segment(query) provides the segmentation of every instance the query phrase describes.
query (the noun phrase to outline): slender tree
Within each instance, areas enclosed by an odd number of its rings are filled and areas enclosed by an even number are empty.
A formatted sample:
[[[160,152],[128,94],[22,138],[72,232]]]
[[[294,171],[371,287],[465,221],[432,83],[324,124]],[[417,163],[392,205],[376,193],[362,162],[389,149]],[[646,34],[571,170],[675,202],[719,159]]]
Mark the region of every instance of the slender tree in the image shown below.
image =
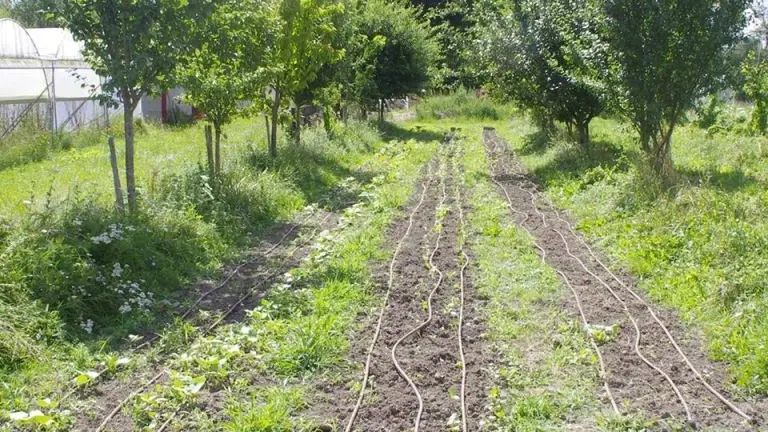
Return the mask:
[[[334,18],[344,12],[344,3],[340,0],[276,0],[278,6],[273,8],[276,15],[277,26],[273,43],[266,52],[261,76],[271,92],[271,130],[269,142],[269,151],[273,158],[277,156],[277,131],[281,108],[285,101],[294,101],[294,121],[298,121],[300,108],[293,99],[307,89],[312,82],[316,80],[324,65],[338,61],[344,56],[344,51],[333,45],[337,30]],[[299,142],[300,136],[293,137]]]
[[[355,79],[361,103],[369,105],[375,103],[379,109],[379,118],[383,120],[383,105],[380,101],[404,96],[424,90],[429,84],[439,53],[439,48],[428,23],[420,15],[420,10],[403,1],[370,0],[361,5],[356,15],[359,34],[363,36],[360,46],[367,60],[356,64]]]
[[[196,41],[191,38],[199,24],[205,22],[213,9],[214,0],[138,0],[124,1],[102,0],[65,0],[62,8],[58,13],[64,24],[73,34],[76,39],[84,43],[86,57],[96,72],[104,78],[102,88],[105,98],[117,97],[124,107],[125,163],[126,181],[129,209],[134,213],[137,208],[137,196],[135,174],[134,111],[144,95],[156,93],[171,86],[170,80],[177,65],[195,46]]]
[[[270,41],[273,23],[269,12],[267,0],[228,0],[220,3],[211,18],[196,28],[199,33],[196,39],[201,41],[201,46],[185,58],[178,72],[178,82],[184,89],[184,100],[204,113],[205,119],[213,125],[215,144],[214,173],[219,174],[222,166],[221,155],[222,128],[247,108],[245,102],[255,91],[260,91],[262,86],[257,72]]]
[[[649,157],[656,172],[666,179],[673,177],[675,172],[671,151],[672,135],[683,114],[699,98],[715,90],[725,72],[726,63],[724,59],[727,49],[742,37],[745,24],[745,10],[748,5],[748,0],[608,0],[605,4],[607,19],[606,31],[613,63],[612,88],[617,90],[618,110],[638,130],[642,149]]]

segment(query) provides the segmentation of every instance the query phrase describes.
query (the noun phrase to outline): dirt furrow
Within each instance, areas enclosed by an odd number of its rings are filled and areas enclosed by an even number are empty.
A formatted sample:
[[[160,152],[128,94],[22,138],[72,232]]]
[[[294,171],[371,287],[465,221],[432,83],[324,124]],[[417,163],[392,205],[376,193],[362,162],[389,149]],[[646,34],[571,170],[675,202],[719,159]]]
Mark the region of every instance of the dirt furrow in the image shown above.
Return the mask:
[[[419,398],[407,381],[395,368],[392,357],[392,347],[402,339],[396,350],[396,357],[406,376],[411,379],[423,401],[423,412],[418,427],[422,431],[462,430],[461,392],[462,366],[458,340],[458,327],[461,296],[460,281],[462,261],[458,243],[461,224],[458,210],[463,196],[457,193],[459,186],[455,142],[448,140],[441,152],[442,157],[431,164],[427,177],[425,200],[413,215],[414,224],[409,236],[405,238],[395,262],[391,295],[383,314],[381,334],[372,354],[370,382],[351,430],[378,431],[413,430],[419,410]],[[485,388],[478,388],[482,383],[482,325],[477,316],[480,311],[470,279],[465,278],[464,336],[465,342],[464,350],[467,370],[466,387],[467,422],[469,430],[476,430],[483,408]],[[400,221],[390,232],[390,238],[401,239],[409,222],[407,218]],[[377,284],[386,290],[389,268],[381,268],[376,273]],[[428,298],[433,289],[432,305],[433,317],[425,326],[428,315]],[[350,411],[346,411],[343,424],[348,424]],[[423,325],[420,331],[409,333]]]
[[[695,427],[720,428],[731,431],[754,430],[755,425],[749,423],[706,389],[671,343],[668,336],[649,310],[643,297],[636,298],[626,288],[634,286],[633,281],[622,275],[618,281],[598,261],[606,262],[600,257],[594,258],[585,243],[571,228],[570,223],[553,208],[520,166],[510,155],[507,145],[492,131],[486,131],[486,144],[494,175],[509,196],[517,213],[517,221],[529,230],[546,253],[546,262],[566,276],[581,299],[582,306],[591,327],[590,332],[599,342],[608,373],[607,382],[620,408],[632,412],[642,412],[654,418],[673,418],[682,422],[689,418]],[[653,312],[662,321],[695,368],[727,399],[732,399],[724,387],[728,381],[725,366],[706,359],[701,338],[684,328],[679,318],[672,313],[659,307],[653,307]],[[756,407],[741,403],[737,406],[751,417],[758,417],[761,411]],[[572,298],[566,306],[575,312],[577,303]],[[635,323],[639,332],[638,351],[634,347],[638,337]]]

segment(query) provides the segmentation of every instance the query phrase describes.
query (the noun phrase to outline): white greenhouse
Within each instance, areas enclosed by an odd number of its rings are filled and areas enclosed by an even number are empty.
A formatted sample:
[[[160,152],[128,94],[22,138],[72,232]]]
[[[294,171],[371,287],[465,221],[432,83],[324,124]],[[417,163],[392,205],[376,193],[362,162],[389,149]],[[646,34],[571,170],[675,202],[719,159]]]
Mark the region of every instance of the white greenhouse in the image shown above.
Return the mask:
[[[101,92],[101,79],[85,61],[82,43],[75,41],[69,30],[57,28],[26,29],[13,19],[0,19],[0,140],[24,121],[31,121],[42,127],[56,131],[70,130],[89,125],[106,125],[111,116],[122,111],[122,107],[107,109],[94,98]],[[137,109],[136,118],[144,118],[146,113],[150,120],[166,121],[175,113],[191,113],[192,109],[177,102],[179,91],[175,90],[156,99],[145,97]]]

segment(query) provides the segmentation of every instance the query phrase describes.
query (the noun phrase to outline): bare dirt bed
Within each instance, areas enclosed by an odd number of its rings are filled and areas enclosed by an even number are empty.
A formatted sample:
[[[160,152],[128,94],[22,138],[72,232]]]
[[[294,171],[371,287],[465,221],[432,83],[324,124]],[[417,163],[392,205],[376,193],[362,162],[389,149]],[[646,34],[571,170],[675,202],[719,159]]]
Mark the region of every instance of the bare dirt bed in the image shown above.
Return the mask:
[[[620,412],[638,412],[655,419],[673,419],[688,423],[693,428],[734,431],[768,430],[765,415],[768,407],[764,401],[736,401],[728,391],[729,379],[725,366],[707,359],[700,336],[685,327],[674,313],[650,303],[636,287],[635,282],[623,273],[615,277],[597,261],[608,262],[601,256],[590,252],[586,243],[571,228],[571,223],[553,208],[512,155],[507,144],[491,128],[485,131],[486,149],[492,165],[492,174],[504,199],[508,198],[517,223],[529,231],[545,254],[545,261],[563,276],[578,296],[585,316],[591,328],[616,326],[618,333],[607,341],[599,345],[606,369],[606,382]],[[692,370],[697,370],[709,385],[737,408],[752,419],[752,424],[708,390]],[[579,316],[576,298],[572,297],[564,306]],[[671,343],[670,335],[690,361],[690,366]],[[652,314],[651,309],[668,330],[669,336]],[[601,396],[608,404],[608,392],[603,390]],[[636,353],[635,344],[638,338],[637,348],[647,363]],[[639,298],[634,297],[629,289],[637,293]]]
[[[434,317],[430,324],[401,342],[396,351],[396,357],[401,367],[412,380],[422,397],[424,408],[419,427],[423,431],[461,430],[462,413],[460,399],[462,374],[457,331],[460,302],[460,272],[462,264],[458,243],[460,224],[458,206],[466,204],[457,202],[453,164],[458,162],[452,146],[448,160],[444,162],[442,180],[439,160],[431,161],[421,185],[417,186],[405,217],[398,221],[388,233],[388,247],[395,250],[402,238],[402,244],[394,262],[392,290],[383,315],[381,332],[372,354],[369,382],[351,431],[390,431],[413,430],[419,406],[417,395],[395,366],[392,357],[392,346],[428,318],[427,299],[431,291],[437,286],[432,303]],[[466,393],[467,420],[469,429],[476,430],[485,410],[487,388],[484,370],[486,351],[482,337],[481,300],[476,298],[470,279],[465,277],[465,295],[463,336],[466,365]],[[358,395],[357,390],[336,393],[335,407],[332,411],[342,431],[348,424]],[[378,316],[370,316],[370,323],[354,346],[352,356],[355,362],[365,363]],[[383,298],[388,289],[390,262],[375,269],[374,276],[377,290]],[[411,218],[414,223],[408,233]],[[359,376],[353,378],[355,382],[361,381]],[[436,221],[441,228],[435,229]]]

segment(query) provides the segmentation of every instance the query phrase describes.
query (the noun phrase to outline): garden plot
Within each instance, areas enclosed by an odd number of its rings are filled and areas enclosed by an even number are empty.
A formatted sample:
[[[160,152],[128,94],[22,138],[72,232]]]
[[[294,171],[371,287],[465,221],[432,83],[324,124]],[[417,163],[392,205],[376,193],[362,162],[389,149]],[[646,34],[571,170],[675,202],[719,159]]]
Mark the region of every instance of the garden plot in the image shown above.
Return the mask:
[[[252,251],[249,259],[228,272],[226,277],[216,283],[209,281],[198,284],[190,293],[189,306],[180,315],[176,327],[160,335],[148,335],[135,351],[149,350],[158,345],[157,349],[148,353],[148,357],[141,360],[147,364],[115,380],[106,379],[86,392],[88,410],[82,410],[75,427],[80,430],[133,430],[133,422],[126,408],[133,403],[133,399],[157,384],[166,384],[171,376],[164,362],[172,352],[181,350],[198,336],[208,336],[221,325],[242,321],[246,311],[259,303],[266,293],[271,283],[277,280],[307,257],[315,240],[320,232],[334,227],[338,221],[339,215],[314,208],[310,208],[297,217],[296,222],[276,230],[271,237],[274,242],[265,241],[263,245]],[[109,370],[105,369],[92,379],[108,375]],[[172,378],[180,380],[185,388],[191,384],[180,378]]]
[[[353,357],[366,365],[361,377],[355,379],[354,391],[342,396],[343,404],[336,403],[336,415],[343,420],[338,430],[465,430],[469,427],[476,429],[483,412],[486,388],[483,370],[487,363],[480,335],[483,326],[477,316],[479,309],[475,299],[471,298],[472,288],[466,272],[470,257],[464,249],[464,198],[459,166],[461,159],[456,141],[449,135],[439,151],[439,157],[428,166],[425,176],[412,199],[409,216],[398,223],[390,233],[390,246],[395,252],[388,266],[380,268],[376,273],[377,289],[383,299],[383,304],[353,351]]]
[[[579,313],[594,343],[595,354],[600,358],[604,388],[601,396],[618,413],[641,413],[653,419],[669,419],[669,424],[685,424],[717,430],[751,430],[765,424],[765,407],[733,400],[726,387],[727,377],[724,366],[706,359],[700,341],[688,334],[674,315],[648,303],[641,294],[633,290],[634,284],[629,278],[616,276],[573,230],[570,224],[549,204],[509,153],[507,146],[492,130],[485,130],[485,139],[494,179],[502,196],[508,200],[510,209],[517,219],[517,223],[532,235],[543,260],[555,269],[574,295],[566,306]]]

